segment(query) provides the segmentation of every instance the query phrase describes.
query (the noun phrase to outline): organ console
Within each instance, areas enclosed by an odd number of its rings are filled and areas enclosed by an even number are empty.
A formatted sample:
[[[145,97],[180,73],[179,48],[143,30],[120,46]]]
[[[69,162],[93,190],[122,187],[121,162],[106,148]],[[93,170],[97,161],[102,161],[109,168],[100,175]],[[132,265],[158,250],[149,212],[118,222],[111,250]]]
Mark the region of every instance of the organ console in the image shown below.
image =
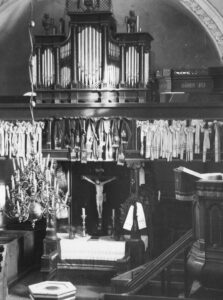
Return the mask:
[[[112,13],[112,5],[111,0],[83,1],[68,0],[66,6],[68,15],[70,19],[69,26],[69,32],[67,36],[64,34],[64,30],[45,30],[45,35],[35,35],[34,51],[32,60],[33,68],[33,80],[37,94],[37,103],[49,102],[50,103],[92,103],[96,102],[107,103],[109,102],[122,103],[132,102],[141,103],[152,101],[151,82],[151,69],[150,56],[152,36],[148,33],[134,31],[130,30],[126,33],[118,33],[115,20]],[[60,26],[64,25],[60,18]],[[43,20],[43,25],[47,22]]]

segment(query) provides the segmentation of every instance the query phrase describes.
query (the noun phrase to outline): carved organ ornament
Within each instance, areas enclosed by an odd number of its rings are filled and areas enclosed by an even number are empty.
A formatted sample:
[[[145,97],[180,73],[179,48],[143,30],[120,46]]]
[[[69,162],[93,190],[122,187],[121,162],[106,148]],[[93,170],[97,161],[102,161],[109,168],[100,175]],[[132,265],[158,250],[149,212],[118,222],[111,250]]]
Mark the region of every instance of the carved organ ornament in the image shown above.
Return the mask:
[[[132,29],[125,33],[117,33],[116,28],[116,23],[111,10],[111,1],[107,0],[93,1],[79,1],[75,4],[73,0],[67,0],[67,13],[70,18],[68,36],[61,34],[63,31],[61,27],[58,34],[52,34],[58,31],[53,27],[54,23],[48,14],[44,14],[42,22],[46,35],[40,36],[35,36],[34,51],[32,63],[33,65],[33,81],[38,94],[37,98],[40,102],[50,100],[55,101],[55,93],[58,92],[59,101],[62,100],[69,103],[90,102],[144,102],[151,101],[149,90],[151,66],[150,65],[150,54],[151,42],[153,39],[149,33],[139,32],[138,17],[134,15],[137,21],[137,28],[132,25],[131,16],[126,18],[126,22]],[[48,92],[55,92],[51,99]],[[133,96],[129,95],[130,90]],[[108,93],[108,91],[113,91],[113,93]],[[60,20],[60,27],[62,23]]]

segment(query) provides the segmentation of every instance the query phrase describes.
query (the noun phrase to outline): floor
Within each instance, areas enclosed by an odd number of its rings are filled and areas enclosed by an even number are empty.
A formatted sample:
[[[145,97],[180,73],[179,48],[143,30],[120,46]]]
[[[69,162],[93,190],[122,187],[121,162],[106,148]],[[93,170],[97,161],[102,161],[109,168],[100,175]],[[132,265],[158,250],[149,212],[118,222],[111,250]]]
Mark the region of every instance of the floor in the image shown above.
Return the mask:
[[[66,272],[66,274],[61,274],[56,278],[52,280],[69,281],[73,283],[77,289],[76,298],[78,300],[93,300],[100,299],[102,294],[111,292],[110,282],[111,274],[96,274],[98,273],[91,274],[87,274],[89,275],[79,273],[78,276],[75,274],[71,275]],[[42,281],[41,273],[37,270],[29,273],[9,288],[7,300],[25,300],[29,299],[28,286]]]

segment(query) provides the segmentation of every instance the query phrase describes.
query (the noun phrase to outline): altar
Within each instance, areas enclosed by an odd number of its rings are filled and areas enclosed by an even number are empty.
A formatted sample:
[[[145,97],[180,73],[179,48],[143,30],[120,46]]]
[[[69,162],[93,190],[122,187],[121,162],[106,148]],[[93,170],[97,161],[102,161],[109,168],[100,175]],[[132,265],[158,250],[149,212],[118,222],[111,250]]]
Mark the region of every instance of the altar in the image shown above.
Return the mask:
[[[120,241],[115,240],[110,236],[100,236],[96,237],[88,235],[84,237],[80,235],[76,234],[74,238],[70,239],[68,233],[57,233],[58,241],[58,257],[57,270],[95,270],[111,271],[116,273],[120,273],[130,269],[131,265],[131,257],[133,254],[131,241],[129,239]],[[140,252],[134,254],[134,256],[140,256],[141,262],[144,258],[145,248],[145,243],[141,240],[137,242],[137,249],[140,249]]]
[[[96,270],[113,271],[117,272],[127,270],[129,269],[130,257],[126,245],[126,241],[114,241],[110,236],[102,237],[93,237],[89,235],[83,236],[77,234],[73,239],[70,239],[68,234],[64,233],[57,233],[58,239],[58,258],[57,269],[60,270],[64,269],[68,270]]]

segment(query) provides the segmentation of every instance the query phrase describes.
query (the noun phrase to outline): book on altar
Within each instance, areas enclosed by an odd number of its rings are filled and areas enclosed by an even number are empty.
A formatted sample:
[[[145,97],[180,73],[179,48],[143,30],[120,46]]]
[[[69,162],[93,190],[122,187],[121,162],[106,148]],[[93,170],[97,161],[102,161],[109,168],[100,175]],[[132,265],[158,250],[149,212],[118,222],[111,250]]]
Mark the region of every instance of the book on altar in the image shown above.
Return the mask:
[[[184,172],[188,174],[202,179],[203,178],[205,178],[205,174],[200,173],[192,170],[185,167],[181,167],[183,166],[180,167],[175,170],[178,170],[182,172]]]

